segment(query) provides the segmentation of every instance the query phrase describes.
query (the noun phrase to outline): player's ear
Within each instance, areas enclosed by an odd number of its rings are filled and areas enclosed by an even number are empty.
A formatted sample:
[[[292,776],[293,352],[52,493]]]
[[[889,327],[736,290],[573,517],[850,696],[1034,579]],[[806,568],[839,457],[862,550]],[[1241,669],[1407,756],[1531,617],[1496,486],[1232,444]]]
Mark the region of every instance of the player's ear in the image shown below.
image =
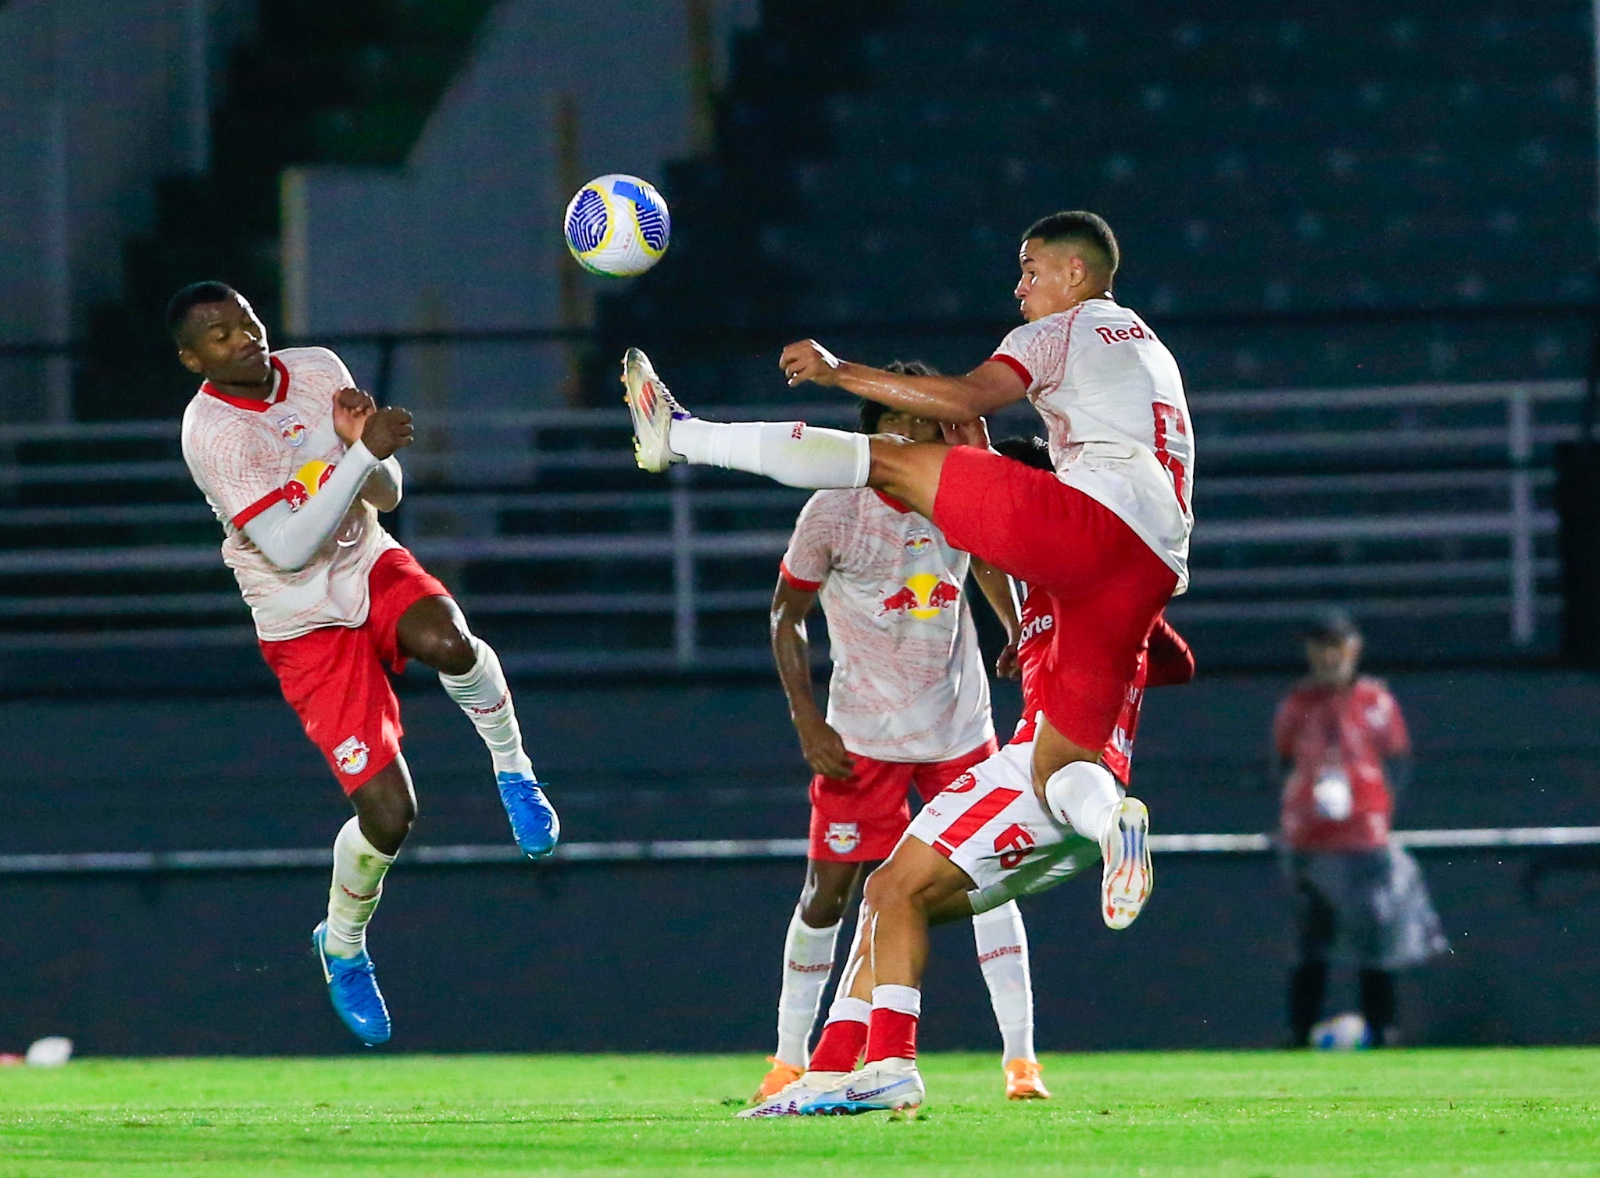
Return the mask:
[[[192,373],[198,375],[202,372],[201,362],[192,351],[185,347],[179,347],[178,358],[181,364]]]

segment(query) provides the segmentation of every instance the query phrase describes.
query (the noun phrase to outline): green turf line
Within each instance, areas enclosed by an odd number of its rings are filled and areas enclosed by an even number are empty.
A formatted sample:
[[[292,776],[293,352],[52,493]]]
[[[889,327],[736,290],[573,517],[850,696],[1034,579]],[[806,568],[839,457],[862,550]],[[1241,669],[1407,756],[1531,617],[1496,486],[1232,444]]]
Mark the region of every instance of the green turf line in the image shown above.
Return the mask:
[[[0,1069],[0,1176],[146,1174],[172,1178],[245,1174],[366,1176],[552,1174],[918,1175],[922,1178],[1062,1175],[1593,1175],[1600,1178],[1600,1049],[1416,1050],[1336,1056],[1302,1053],[1058,1055],[1044,1061],[1055,1099],[1036,1105],[1004,1102],[998,1060],[988,1056],[932,1055],[922,1061],[930,1099],[921,1117],[797,1118],[749,1123],[732,1117],[765,1068],[756,1056],[360,1056],[326,1059],[79,1060],[60,1070]]]

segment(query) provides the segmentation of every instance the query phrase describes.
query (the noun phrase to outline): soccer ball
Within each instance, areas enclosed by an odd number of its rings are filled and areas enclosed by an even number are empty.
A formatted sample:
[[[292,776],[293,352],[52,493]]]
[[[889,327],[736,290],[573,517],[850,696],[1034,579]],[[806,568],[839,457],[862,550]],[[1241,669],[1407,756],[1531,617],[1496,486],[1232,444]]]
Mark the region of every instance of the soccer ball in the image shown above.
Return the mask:
[[[564,220],[564,233],[569,250],[580,265],[592,273],[615,277],[635,276],[649,270],[666,252],[670,235],[670,215],[665,201],[650,183],[626,174],[606,174],[585,184],[568,203]]]
[[[1348,1012],[1324,1020],[1314,1025],[1309,1034],[1309,1045],[1318,1050],[1333,1051],[1351,1051],[1365,1049],[1371,1045],[1369,1028],[1361,1014]]]

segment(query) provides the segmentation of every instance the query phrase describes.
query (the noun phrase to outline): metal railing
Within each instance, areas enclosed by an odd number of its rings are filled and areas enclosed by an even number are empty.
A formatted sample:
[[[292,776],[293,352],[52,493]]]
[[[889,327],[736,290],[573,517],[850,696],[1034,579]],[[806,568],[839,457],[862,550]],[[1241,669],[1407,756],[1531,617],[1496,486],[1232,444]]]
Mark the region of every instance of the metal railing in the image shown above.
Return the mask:
[[[1581,382],[1533,382],[1201,394],[1193,400],[1200,455],[1192,594],[1172,606],[1179,624],[1300,618],[1335,597],[1370,617],[1501,616],[1514,643],[1527,648],[1560,602],[1540,589],[1554,578],[1554,513],[1539,503],[1550,487],[1549,446],[1576,435]],[[611,670],[696,669],[766,665],[765,627],[752,623],[748,643],[723,646],[705,641],[706,622],[717,614],[763,612],[793,517],[807,493],[682,467],[652,483],[633,473],[626,414],[619,408],[419,416],[419,446],[405,456],[410,488],[395,531],[422,561],[456,571],[499,567],[516,585],[459,594],[471,613],[506,618],[596,615],[658,616],[665,641],[652,648],[566,649],[538,644],[502,652],[507,664],[521,672],[595,667]],[[0,550],[0,626],[0,650],[109,649],[249,643],[251,635],[236,595],[221,576],[199,587],[192,580],[220,569],[214,527],[175,450],[176,422],[0,426],[0,533],[40,535]],[[600,572],[626,567],[633,587],[575,590],[548,571],[575,564]],[[845,424],[851,411],[837,401],[788,410],[813,422]],[[117,498],[83,505],[32,501],[60,491],[99,487]],[[154,453],[98,459],[87,456],[104,443],[148,445]],[[995,432],[1038,428],[1030,409],[1008,410]],[[774,415],[774,406],[717,411],[724,420]],[[63,444],[46,460],[17,457],[42,442]],[[79,540],[108,528],[122,529],[124,542]],[[575,530],[566,523],[578,513],[598,513],[596,522]],[[574,476],[604,481],[601,489],[570,489]],[[191,528],[193,540],[164,538],[174,528]],[[1313,425],[1293,427],[1294,415],[1316,417]],[[123,590],[118,579],[135,576],[141,587]]]

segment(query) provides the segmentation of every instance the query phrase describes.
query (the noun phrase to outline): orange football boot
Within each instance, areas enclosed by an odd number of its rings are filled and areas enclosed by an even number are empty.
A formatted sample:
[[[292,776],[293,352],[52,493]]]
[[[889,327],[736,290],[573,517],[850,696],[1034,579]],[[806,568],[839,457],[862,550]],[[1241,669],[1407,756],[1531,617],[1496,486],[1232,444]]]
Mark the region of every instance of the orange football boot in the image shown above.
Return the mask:
[[[1051,1094],[1042,1082],[1042,1067],[1038,1062],[1019,1058],[1008,1061],[1004,1066],[1006,1081],[1006,1096],[1008,1100],[1030,1100],[1049,1099]]]
[[[773,1056],[767,1056],[767,1061],[772,1064],[750,1102],[753,1105],[762,1103],[799,1078],[805,1071],[805,1067],[798,1067],[782,1061]]]

